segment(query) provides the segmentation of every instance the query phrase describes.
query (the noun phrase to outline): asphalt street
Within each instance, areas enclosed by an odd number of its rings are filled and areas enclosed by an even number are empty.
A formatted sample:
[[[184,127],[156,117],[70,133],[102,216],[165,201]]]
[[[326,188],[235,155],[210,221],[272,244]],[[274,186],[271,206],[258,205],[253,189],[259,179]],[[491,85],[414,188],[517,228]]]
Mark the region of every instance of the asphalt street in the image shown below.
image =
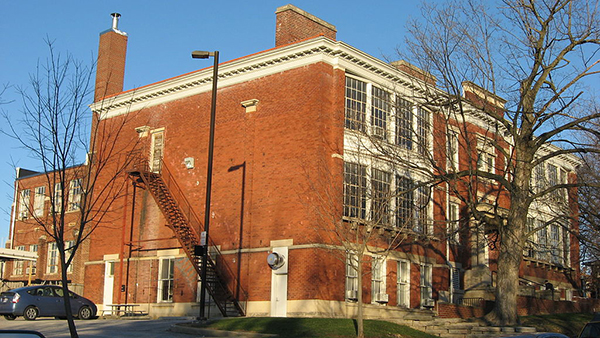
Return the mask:
[[[75,322],[79,336],[83,338],[87,337],[102,338],[126,337],[153,338],[163,337],[186,338],[194,337],[194,335],[172,332],[168,331],[170,327],[177,323],[190,322],[193,318],[167,318],[169,319],[141,320],[107,319],[81,320],[76,320]],[[2,317],[0,319],[0,329],[34,330],[42,333],[48,338],[66,338],[70,337],[67,321],[48,318],[39,318],[34,321],[26,321],[22,318],[10,321]]]

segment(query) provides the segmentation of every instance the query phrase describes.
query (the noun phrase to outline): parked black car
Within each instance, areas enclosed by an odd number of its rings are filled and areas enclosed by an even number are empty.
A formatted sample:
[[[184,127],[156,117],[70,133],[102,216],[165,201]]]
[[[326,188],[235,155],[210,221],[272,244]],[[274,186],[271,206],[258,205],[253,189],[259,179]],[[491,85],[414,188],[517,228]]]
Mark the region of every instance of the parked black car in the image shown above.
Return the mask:
[[[66,313],[62,288],[58,286],[48,285],[38,285],[19,288],[0,293],[0,315],[4,315],[5,319],[12,320],[19,316],[23,316],[26,320],[34,320],[38,317],[66,317]],[[95,317],[97,312],[97,306],[91,301],[70,291],[69,296],[72,311],[74,315],[80,319],[90,319]]]
[[[579,338],[599,338],[600,336],[600,321],[596,320],[596,315],[593,320],[585,325],[578,337]]]

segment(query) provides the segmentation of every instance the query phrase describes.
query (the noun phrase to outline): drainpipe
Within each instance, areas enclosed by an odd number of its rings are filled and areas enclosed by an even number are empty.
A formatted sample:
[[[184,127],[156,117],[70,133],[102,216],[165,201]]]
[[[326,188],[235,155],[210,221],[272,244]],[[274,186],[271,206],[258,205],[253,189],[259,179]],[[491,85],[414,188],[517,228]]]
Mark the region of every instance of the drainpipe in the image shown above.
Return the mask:
[[[14,240],[15,226],[17,215],[18,210],[17,209],[17,198],[19,182],[18,180],[20,169],[18,166],[16,169],[16,177],[14,185],[14,189],[13,200],[11,207],[12,211],[11,216],[10,235],[9,233],[10,237],[9,239],[10,243],[9,249],[13,249],[14,247]]]

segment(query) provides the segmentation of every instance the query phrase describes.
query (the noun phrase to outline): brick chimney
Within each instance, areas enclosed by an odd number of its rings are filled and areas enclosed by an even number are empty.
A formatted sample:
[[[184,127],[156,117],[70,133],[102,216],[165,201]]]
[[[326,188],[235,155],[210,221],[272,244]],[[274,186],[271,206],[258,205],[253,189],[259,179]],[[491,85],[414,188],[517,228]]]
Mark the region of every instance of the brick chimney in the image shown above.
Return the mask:
[[[123,91],[125,64],[127,44],[127,33],[118,30],[118,22],[120,15],[119,13],[112,13],[112,27],[100,34],[95,88],[94,99],[95,103],[103,98]]]
[[[504,116],[506,100],[469,81],[463,81],[462,84],[463,90],[463,94],[464,98],[471,102],[476,108],[483,110],[487,110],[497,114],[499,116]]]
[[[323,35],[333,40],[336,40],[336,27],[290,4],[283,6],[276,9],[276,47],[296,42],[319,35]]]
[[[397,69],[406,73],[411,76],[415,77],[431,85],[435,86],[437,81],[436,77],[430,73],[404,60],[400,60],[398,61],[394,61],[389,63]]]

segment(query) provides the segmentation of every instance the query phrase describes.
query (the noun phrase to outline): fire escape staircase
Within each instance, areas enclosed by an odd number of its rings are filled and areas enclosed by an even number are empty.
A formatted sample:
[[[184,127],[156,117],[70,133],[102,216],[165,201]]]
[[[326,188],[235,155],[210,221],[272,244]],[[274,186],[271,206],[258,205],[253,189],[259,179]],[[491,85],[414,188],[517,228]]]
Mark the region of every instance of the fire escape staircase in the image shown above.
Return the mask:
[[[160,173],[134,169],[129,172],[130,177],[135,181],[137,185],[148,190],[153,197],[174,233],[195,269],[201,276],[202,255],[197,255],[195,251],[196,246],[200,245],[200,237],[196,229],[203,231],[204,227],[186,199],[167,167],[162,163]],[[207,260],[206,288],[223,316],[227,317],[244,316],[246,311],[245,307],[247,299],[247,294],[241,287],[238,280],[222,257],[217,247],[209,238],[209,252]]]

